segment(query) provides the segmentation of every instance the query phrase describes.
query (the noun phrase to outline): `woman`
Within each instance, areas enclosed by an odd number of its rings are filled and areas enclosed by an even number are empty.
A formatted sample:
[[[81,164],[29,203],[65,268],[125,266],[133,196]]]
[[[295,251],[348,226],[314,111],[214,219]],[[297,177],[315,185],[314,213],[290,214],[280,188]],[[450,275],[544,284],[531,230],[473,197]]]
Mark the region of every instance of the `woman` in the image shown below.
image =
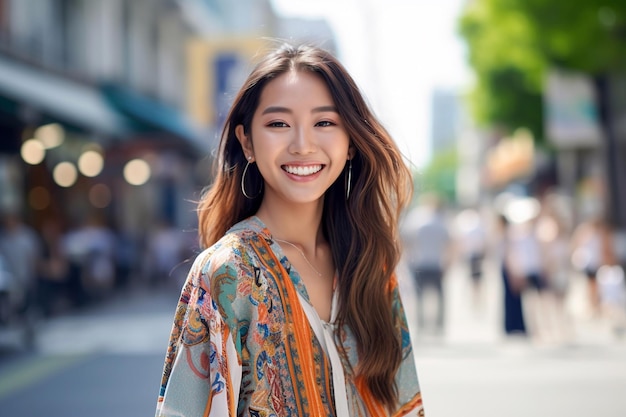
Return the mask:
[[[165,363],[156,416],[232,416],[243,415],[307,416],[424,415],[408,330],[394,272],[400,253],[397,244],[397,220],[410,195],[411,176],[390,136],[372,114],[351,77],[335,58],[317,47],[284,45],[266,56],[252,72],[234,100],[221,137],[216,180],[202,198],[198,208],[201,245],[207,249],[198,256],[182,290]]]

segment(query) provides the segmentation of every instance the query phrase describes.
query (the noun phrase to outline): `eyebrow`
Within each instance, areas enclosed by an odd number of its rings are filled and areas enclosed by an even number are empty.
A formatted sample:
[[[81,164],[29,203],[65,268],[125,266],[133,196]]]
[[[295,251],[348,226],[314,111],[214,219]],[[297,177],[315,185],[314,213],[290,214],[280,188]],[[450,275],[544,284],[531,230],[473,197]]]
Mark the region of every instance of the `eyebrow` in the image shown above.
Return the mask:
[[[262,115],[273,113],[293,113],[292,110],[286,107],[276,106],[270,106],[263,110]],[[317,107],[312,109],[312,113],[333,112],[338,113],[337,108],[332,105],[327,106],[323,106]]]

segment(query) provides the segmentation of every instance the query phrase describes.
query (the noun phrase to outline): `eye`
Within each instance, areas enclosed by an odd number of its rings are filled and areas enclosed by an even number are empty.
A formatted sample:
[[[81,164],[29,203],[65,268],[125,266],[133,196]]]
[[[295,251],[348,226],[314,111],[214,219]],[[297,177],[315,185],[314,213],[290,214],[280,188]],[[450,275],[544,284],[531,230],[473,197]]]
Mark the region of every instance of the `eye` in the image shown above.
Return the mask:
[[[283,127],[288,127],[288,126],[285,122],[279,121],[275,121],[267,124],[267,127],[272,127],[276,128]]]
[[[317,121],[316,126],[322,127],[326,127],[333,126],[336,124],[334,122],[326,120],[318,122]]]

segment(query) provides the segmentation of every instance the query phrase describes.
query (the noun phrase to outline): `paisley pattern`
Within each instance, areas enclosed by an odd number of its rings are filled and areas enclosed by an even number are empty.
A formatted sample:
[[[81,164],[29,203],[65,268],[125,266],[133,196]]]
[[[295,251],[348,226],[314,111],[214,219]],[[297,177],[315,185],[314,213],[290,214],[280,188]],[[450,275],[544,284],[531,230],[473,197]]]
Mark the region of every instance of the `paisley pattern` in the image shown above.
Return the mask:
[[[334,416],[332,376],[329,360],[317,339],[303,310],[298,294],[308,301],[306,290],[298,274],[272,239],[269,231],[258,218],[252,217],[234,226],[218,243],[198,255],[183,287],[175,315],[164,366],[156,416],[229,416]],[[423,416],[423,409],[407,323],[395,281],[390,289],[393,293],[398,332],[402,335],[404,359],[397,376],[401,406],[393,416]],[[348,355],[343,359],[347,395],[351,416],[386,416],[386,412],[372,397],[364,383],[351,373],[357,364],[356,343],[349,329],[343,328],[340,339]]]

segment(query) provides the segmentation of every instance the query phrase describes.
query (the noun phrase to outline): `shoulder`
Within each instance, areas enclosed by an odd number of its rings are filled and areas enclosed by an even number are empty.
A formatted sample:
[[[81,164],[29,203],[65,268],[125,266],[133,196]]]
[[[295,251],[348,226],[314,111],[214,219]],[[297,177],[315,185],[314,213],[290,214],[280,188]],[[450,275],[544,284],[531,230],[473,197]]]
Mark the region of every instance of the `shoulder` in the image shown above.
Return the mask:
[[[226,233],[221,239],[210,247],[198,254],[192,267],[192,271],[201,276],[209,281],[211,287],[223,284],[227,281],[234,279],[244,278],[251,275],[254,268],[254,259],[252,245],[254,238],[254,233],[250,231],[243,231],[239,230]]]
[[[271,238],[267,229],[259,228],[253,220],[244,220],[232,228],[216,243],[198,255],[195,267],[204,280],[207,280],[211,290],[215,291],[230,286],[232,290],[243,290],[254,283],[261,285],[257,280],[263,281],[263,272],[268,268],[273,269],[278,262],[271,246]]]
[[[256,260],[251,244],[253,232],[228,232],[217,242],[197,255],[189,272],[188,283],[190,290],[189,300],[193,302],[201,299],[210,299],[212,304],[229,327],[235,328],[240,319],[249,315],[249,311],[252,307],[249,301],[249,294],[255,280]],[[194,291],[199,294],[193,297]]]

